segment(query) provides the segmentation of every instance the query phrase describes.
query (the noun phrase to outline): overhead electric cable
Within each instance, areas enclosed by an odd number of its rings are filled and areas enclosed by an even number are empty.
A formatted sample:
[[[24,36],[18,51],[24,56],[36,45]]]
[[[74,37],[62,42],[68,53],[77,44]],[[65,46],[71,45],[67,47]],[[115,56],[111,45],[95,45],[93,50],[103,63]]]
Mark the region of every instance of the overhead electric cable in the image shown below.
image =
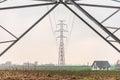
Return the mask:
[[[57,25],[56,20],[56,14],[54,10],[53,11],[53,17],[55,24],[56,25]]]
[[[51,16],[52,15],[48,14],[49,18],[50,26],[54,37],[56,42],[56,46],[58,47],[57,43],[57,39],[55,35],[55,33],[53,27]],[[47,6],[47,10],[49,10],[49,6]],[[56,23],[55,22],[55,24],[56,24]]]
[[[69,37],[70,40],[71,36],[73,29],[75,21],[75,15],[73,15],[71,27],[69,34],[70,32]],[[73,8],[75,9],[74,6]],[[71,14],[72,14],[72,13],[71,12]]]
[[[54,32],[52,22],[51,16],[52,15],[48,14],[49,18],[49,20],[52,32],[54,35]],[[49,6],[47,6],[47,12],[49,10]]]

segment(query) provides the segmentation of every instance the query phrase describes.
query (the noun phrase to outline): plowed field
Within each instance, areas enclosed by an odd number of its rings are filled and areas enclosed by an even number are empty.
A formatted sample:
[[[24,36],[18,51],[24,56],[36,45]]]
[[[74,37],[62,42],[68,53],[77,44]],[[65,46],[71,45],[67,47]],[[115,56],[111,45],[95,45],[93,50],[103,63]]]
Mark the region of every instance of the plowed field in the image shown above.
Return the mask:
[[[120,80],[120,72],[118,71],[0,71],[0,80]]]

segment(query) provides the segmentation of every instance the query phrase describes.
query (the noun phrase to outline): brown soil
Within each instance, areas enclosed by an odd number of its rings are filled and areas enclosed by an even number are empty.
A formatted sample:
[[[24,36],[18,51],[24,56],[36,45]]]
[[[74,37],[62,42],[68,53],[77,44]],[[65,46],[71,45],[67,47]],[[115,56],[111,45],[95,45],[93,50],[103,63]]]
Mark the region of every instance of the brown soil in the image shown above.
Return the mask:
[[[95,76],[93,76],[87,75],[89,76],[79,74],[79,72],[75,73],[69,72],[70,73],[63,71],[65,72],[53,72],[49,71],[45,72],[41,71],[43,72],[39,71],[0,71],[0,80],[120,80],[120,78],[118,78],[115,76],[116,77],[112,76],[113,77],[109,76],[111,77],[105,77],[104,75],[104,77],[93,75]]]

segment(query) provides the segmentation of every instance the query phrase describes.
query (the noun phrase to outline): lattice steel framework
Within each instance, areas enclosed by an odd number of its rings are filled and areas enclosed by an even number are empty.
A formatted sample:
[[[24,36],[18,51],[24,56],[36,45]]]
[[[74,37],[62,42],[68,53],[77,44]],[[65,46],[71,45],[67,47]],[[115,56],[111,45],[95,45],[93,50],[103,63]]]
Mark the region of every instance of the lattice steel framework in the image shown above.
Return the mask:
[[[80,3],[76,2],[80,0],[78,0],[35,0],[38,1],[43,1],[47,3],[34,4],[30,5],[15,6],[9,7],[2,7],[1,6],[0,11],[3,10],[17,9],[24,8],[36,7],[50,5],[55,5],[39,19],[32,25],[19,37],[17,37],[8,30],[2,26],[0,26],[3,29],[15,38],[15,40],[5,41],[0,42],[0,44],[8,43],[12,42],[12,44],[7,47],[4,51],[0,53],[0,57],[1,56],[7,51],[14,45],[22,38],[31,30],[42,20],[52,11],[60,4],[62,4],[67,8],[73,13],[81,20],[89,27],[95,32],[102,38],[110,45],[116,50],[120,53],[120,48],[115,45],[114,43],[118,44],[119,46],[120,44],[120,38],[115,35],[115,34],[120,28],[120,27],[108,27],[104,25],[103,26],[103,22],[107,21],[107,20],[120,11],[120,6],[114,6],[104,5],[88,4]],[[116,9],[118,10],[116,11],[110,15],[105,19],[101,22],[99,21],[94,17],[86,10],[82,7],[84,6],[91,7],[95,7],[106,8],[113,9],[117,10]],[[83,18],[81,17],[83,16],[79,15],[79,13],[72,9],[69,5],[73,5],[74,6],[81,12],[89,19],[94,23],[97,25],[95,26],[93,26]],[[105,32],[108,36],[106,37],[97,30],[94,28],[97,27],[101,28],[103,32]],[[0,0],[1,5],[2,3],[8,1],[6,0]],[[110,29],[113,29],[114,31],[115,32],[111,32]],[[113,39],[111,40],[109,40],[109,37]],[[116,0],[117,2],[119,1],[117,0]]]
[[[68,38],[64,35],[64,32],[69,32],[65,29],[66,25],[66,23],[65,25],[63,20],[60,20],[60,23],[58,24],[60,28],[58,28],[60,29],[55,31],[60,33],[60,35],[56,38],[59,38],[59,52],[58,61],[58,65],[63,66],[65,65],[65,52],[64,45],[65,45],[64,41],[65,43],[64,38]]]

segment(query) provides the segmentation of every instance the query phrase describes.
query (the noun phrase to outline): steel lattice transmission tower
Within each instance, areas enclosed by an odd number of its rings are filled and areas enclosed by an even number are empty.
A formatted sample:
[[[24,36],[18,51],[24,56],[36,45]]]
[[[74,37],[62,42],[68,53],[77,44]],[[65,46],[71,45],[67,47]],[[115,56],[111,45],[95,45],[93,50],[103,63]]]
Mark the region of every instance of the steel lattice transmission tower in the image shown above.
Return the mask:
[[[58,28],[60,29],[55,31],[58,32],[59,32],[59,36],[56,38],[59,38],[59,52],[58,61],[58,65],[62,65],[60,66],[65,65],[65,51],[64,47],[65,43],[64,42],[64,38],[68,38],[65,36],[64,37],[64,32],[68,32],[68,31],[64,29],[66,28],[64,28],[66,24],[65,25],[63,20],[60,20],[60,23],[58,24],[60,28]]]
[[[0,56],[1,56],[6,52],[19,41],[30,31],[34,28],[35,28],[37,24],[38,24],[51,12],[60,4],[64,5],[64,7],[65,7],[69,10],[85,24],[91,29],[104,40],[117,51],[120,53],[120,36],[115,34],[117,32],[120,30],[120,26],[114,26],[110,25],[110,27],[107,23],[106,25],[102,23],[104,23],[107,22],[110,18],[117,14],[120,10],[120,6],[118,5],[111,5],[113,4],[109,5],[95,4],[84,3],[80,3],[80,0],[30,0],[33,1],[42,1],[45,3],[32,4],[26,5],[14,6],[4,7],[0,7],[0,11],[6,10],[19,9],[35,7],[40,7],[42,6],[55,5],[53,6],[41,17],[34,23],[25,31],[19,36],[17,36],[1,25],[0,24],[0,28],[1,28],[15,38],[13,39],[15,40],[12,40],[0,41],[0,44],[11,43],[10,45],[5,48],[1,53],[0,51]],[[109,16],[104,16],[104,19],[102,21],[97,19],[96,17],[91,14],[93,13],[91,13],[83,7],[91,7],[107,9],[113,9],[114,11],[113,10],[112,15],[110,12]],[[71,5],[75,7],[76,7],[79,12],[78,12],[70,7]],[[7,2],[7,0],[0,0],[1,5],[3,2]],[[61,59],[61,60],[60,64],[64,64],[64,59]],[[115,2],[120,2],[120,0],[109,0]],[[61,42],[62,46],[59,48],[62,49],[63,43],[62,39]],[[103,34],[99,31],[101,30],[106,34]],[[92,22],[93,23],[89,23],[89,20]],[[86,18],[89,19],[87,22]],[[99,28],[100,30],[97,29],[95,28]],[[78,14],[81,13],[82,15]],[[81,16],[84,15],[85,17]],[[63,51],[65,50],[60,50]],[[113,24],[115,24],[114,22]],[[112,32],[111,30],[112,28]]]

